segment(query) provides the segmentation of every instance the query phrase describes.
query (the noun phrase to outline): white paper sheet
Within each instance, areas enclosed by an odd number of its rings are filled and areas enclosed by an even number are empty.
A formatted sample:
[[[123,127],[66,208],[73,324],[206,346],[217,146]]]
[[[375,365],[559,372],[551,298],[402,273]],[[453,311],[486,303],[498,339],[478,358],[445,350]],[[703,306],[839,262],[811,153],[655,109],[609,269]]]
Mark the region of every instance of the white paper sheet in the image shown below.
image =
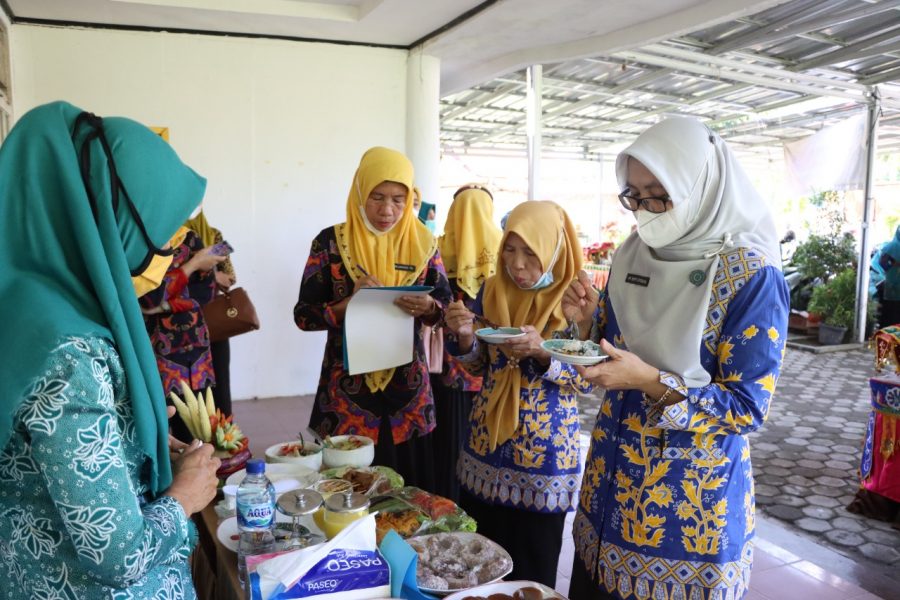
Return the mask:
[[[346,311],[344,322],[345,363],[349,374],[354,375],[400,366],[412,362],[414,349],[414,318],[394,304],[395,299],[408,295],[426,295],[434,288],[421,286],[401,287],[362,288],[351,298]]]

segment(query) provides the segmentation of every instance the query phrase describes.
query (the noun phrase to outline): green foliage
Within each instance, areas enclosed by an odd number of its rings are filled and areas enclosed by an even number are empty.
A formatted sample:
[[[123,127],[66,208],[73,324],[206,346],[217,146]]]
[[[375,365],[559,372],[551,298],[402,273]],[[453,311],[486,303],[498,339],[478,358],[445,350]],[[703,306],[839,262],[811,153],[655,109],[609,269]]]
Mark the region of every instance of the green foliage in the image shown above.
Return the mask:
[[[851,234],[841,235],[818,235],[814,234],[796,248],[791,260],[796,266],[804,279],[813,279],[818,278],[825,282],[835,274],[849,268],[855,268],[857,259],[854,239]]]
[[[856,286],[857,274],[855,268],[847,268],[840,272],[826,283],[817,287],[813,290],[808,309],[812,312],[822,315],[824,323],[837,327],[853,328],[855,319]],[[876,305],[871,300],[868,304],[867,317],[868,322],[874,322]]]

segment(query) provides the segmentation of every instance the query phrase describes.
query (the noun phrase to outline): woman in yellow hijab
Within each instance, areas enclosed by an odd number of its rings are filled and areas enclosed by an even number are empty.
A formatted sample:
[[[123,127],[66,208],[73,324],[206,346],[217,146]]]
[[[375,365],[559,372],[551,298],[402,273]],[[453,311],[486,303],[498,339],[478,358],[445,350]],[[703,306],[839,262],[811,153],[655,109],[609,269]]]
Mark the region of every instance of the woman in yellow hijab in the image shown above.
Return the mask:
[[[460,187],[454,194],[442,235],[439,241],[439,248],[449,280],[454,299],[462,301],[467,308],[471,308],[484,281],[494,274],[502,233],[494,222],[494,207],[492,193],[482,185],[471,183]],[[457,359],[448,352],[445,344],[442,372],[432,374],[437,424],[435,435],[435,469],[438,474],[437,493],[455,501],[459,500],[459,484],[455,474],[456,465],[463,442],[474,395],[481,389],[482,378],[468,372]],[[451,339],[448,333],[445,337],[449,343]]]
[[[552,201],[528,201],[517,206],[509,215],[494,276],[487,279],[470,313],[461,302],[453,302],[445,315],[448,328],[457,336],[461,361],[470,372],[484,375],[482,391],[475,397],[466,441],[456,469],[461,484],[460,505],[479,522],[479,532],[499,543],[512,555],[514,569],[509,579],[528,579],[554,586],[566,512],[575,509],[580,478],[577,394],[589,392],[592,387],[570,366],[552,360],[539,344],[567,326],[560,305],[563,294],[582,266],[582,253],[575,230],[565,211]],[[475,340],[474,332],[480,319],[497,326],[521,328],[523,334],[500,344],[484,344]]]
[[[433,452],[431,434],[435,426],[433,396],[422,342],[423,328],[441,321],[444,308],[451,300],[451,293],[435,239],[412,211],[413,167],[407,157],[394,150],[376,147],[364,153],[349,190],[346,221],[325,229],[314,239],[301,282],[299,298],[293,312],[297,326],[305,331],[324,330],[328,332],[321,374],[309,427],[321,435],[360,434],[376,440],[375,463],[396,469],[408,483],[428,490],[434,490]],[[429,296],[401,296],[395,304],[416,318],[413,362],[398,367],[352,376],[344,370],[343,319],[350,297],[362,287],[424,285],[435,288]]]

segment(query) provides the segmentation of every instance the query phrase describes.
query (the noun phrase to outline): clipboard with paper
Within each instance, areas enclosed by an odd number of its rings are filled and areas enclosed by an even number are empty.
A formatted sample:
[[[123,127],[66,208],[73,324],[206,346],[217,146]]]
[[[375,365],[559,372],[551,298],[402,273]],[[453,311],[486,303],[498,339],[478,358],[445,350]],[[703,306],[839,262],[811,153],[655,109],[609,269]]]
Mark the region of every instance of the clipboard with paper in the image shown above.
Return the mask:
[[[402,286],[398,287],[375,287],[359,289],[350,300],[345,313],[343,334],[344,348],[344,368],[351,376],[399,366],[412,362],[414,354],[414,317],[403,311],[393,303],[400,296],[427,295],[435,288],[428,286]]]

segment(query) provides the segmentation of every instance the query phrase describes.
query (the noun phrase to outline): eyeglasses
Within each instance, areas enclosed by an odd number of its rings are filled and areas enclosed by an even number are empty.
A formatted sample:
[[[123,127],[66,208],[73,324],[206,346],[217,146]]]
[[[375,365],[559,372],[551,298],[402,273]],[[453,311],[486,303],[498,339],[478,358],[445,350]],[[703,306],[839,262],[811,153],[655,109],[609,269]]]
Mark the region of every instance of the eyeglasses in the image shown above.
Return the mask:
[[[633,212],[642,207],[649,212],[654,213],[663,213],[667,210],[667,206],[671,204],[671,200],[668,196],[662,197],[638,197],[631,189],[624,189],[618,196],[621,203],[626,209]]]
[[[485,192],[493,201],[493,196],[489,189],[483,186],[475,184],[469,184],[461,187],[454,193],[453,198],[455,199],[458,195],[464,191],[469,190],[479,190]]]

